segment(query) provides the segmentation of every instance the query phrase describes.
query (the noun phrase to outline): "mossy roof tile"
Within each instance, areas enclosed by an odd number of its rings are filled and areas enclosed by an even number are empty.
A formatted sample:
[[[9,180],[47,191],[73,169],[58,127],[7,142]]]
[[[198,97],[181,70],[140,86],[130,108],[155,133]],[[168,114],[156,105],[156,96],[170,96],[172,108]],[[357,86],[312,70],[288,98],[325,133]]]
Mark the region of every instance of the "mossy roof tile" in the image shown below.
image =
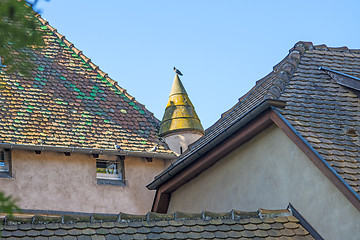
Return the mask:
[[[149,218],[150,214],[142,215],[146,220],[139,221],[140,215],[135,218],[131,218],[126,222],[121,222],[120,214],[116,217],[109,218],[106,215],[96,214],[82,218],[76,218],[79,220],[75,224],[64,221],[66,220],[71,221],[79,215],[74,214],[72,218],[67,214],[67,218],[63,215],[56,216],[62,219],[60,226],[54,215],[54,222],[43,223],[37,215],[31,215],[32,219],[40,221],[32,224],[28,224],[26,218],[19,216],[18,219],[23,219],[24,222],[18,221],[16,222],[6,221],[6,217],[2,219],[2,225],[4,229],[12,229],[2,231],[2,238],[7,239],[25,237],[25,236],[36,239],[48,238],[85,239],[155,239],[207,239],[252,238],[256,237],[263,238],[268,236],[277,237],[311,237],[308,231],[303,228],[300,223],[293,220],[286,223],[285,228],[282,223],[276,222],[277,216],[275,211],[266,213],[272,216],[274,224],[265,224],[261,221],[262,213],[259,211],[242,215],[242,219],[231,214],[219,213],[208,214],[206,218],[203,213],[203,218],[199,218],[197,214],[187,215],[195,218],[181,219],[177,219],[177,214],[156,214],[156,217]],[[244,223],[244,218],[250,219],[250,216],[252,220]],[[105,222],[94,222],[95,216],[97,221],[102,221],[102,217]],[[170,220],[163,220],[171,218],[172,225],[168,225]],[[191,226],[185,224],[191,220]],[[256,221],[256,213],[260,221]],[[52,227],[44,229],[47,225]],[[168,224],[157,224],[164,222]],[[122,212],[121,216],[126,216]],[[97,228],[93,228],[95,223]],[[218,225],[219,221],[223,222]],[[176,222],[180,224],[173,224]]]
[[[14,129],[0,128],[0,140],[2,144],[15,144],[24,148],[40,144],[45,147],[63,147],[114,150],[114,144],[119,145],[122,151],[147,153],[154,145],[158,146],[155,153],[170,159],[174,155],[157,135],[160,125],[159,120],[140,103],[138,102],[97,66],[72,44],[50,26],[48,22],[37,15],[41,26],[39,30],[48,33],[44,38],[45,46],[38,49],[32,48],[22,50],[29,51],[35,56],[31,59],[35,68],[32,75],[22,77],[17,74],[6,75],[4,71],[0,71],[0,94],[2,109],[0,116],[0,125],[12,125]],[[84,126],[89,131],[86,135],[79,137],[72,134],[72,130]],[[26,121],[20,121],[21,124],[13,125],[11,119],[19,120],[26,115]],[[30,131],[42,133],[41,137],[26,134]],[[30,101],[32,106],[19,113],[19,108],[26,107]],[[112,134],[103,135],[99,133],[109,130],[111,128]],[[54,133],[62,133],[61,137],[54,137]],[[108,121],[109,125],[104,125],[103,121]],[[81,117],[86,112],[87,118]],[[48,131],[49,127],[53,131]]]
[[[159,136],[165,136],[176,132],[187,131],[191,131],[198,132],[204,135],[204,130],[192,104],[178,75],[176,73],[174,80],[167,105],[165,111],[163,118],[160,125]]]

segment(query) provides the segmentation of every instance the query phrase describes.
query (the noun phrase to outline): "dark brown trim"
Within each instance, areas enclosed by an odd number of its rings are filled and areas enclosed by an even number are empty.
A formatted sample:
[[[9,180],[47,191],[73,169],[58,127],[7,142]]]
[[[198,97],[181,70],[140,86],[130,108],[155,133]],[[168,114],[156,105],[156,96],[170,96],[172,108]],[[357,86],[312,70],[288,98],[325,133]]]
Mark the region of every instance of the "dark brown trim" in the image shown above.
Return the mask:
[[[153,204],[151,212],[163,213],[167,213],[168,208],[170,200],[171,193],[162,193],[158,190],[157,190]]]
[[[199,159],[189,166],[181,171],[158,188],[157,193],[154,200],[152,211],[160,213],[166,213],[168,208],[171,193],[181,186],[195,177],[203,171],[211,166],[228,154],[243,144],[248,141],[253,137],[272,124],[270,117],[270,109],[262,114],[257,118],[253,121],[247,124],[242,128],[233,134],[208,152],[203,155]]]
[[[190,165],[178,173],[168,180],[157,189],[157,193],[154,199],[152,211],[162,213],[166,213],[168,208],[169,203],[172,192],[189,181],[214,164],[228,154],[255,136],[273,123],[283,131],[304,153],[320,170],[345,196],[360,212],[360,202],[355,193],[351,192],[351,187],[348,187],[346,182],[328,165],[326,161],[322,159],[312,147],[293,129],[273,110],[268,110],[250,122],[203,155]]]
[[[310,148],[308,144],[302,140],[300,136],[293,131],[279,116],[276,112],[272,111],[270,114],[270,118],[275,124],[278,127],[301,149],[304,153],[325,176],[336,186],[341,193],[343,193],[346,198],[360,211],[360,201],[348,187],[341,181],[341,177],[336,176],[329,166],[328,167],[324,160],[320,159],[314,150]]]

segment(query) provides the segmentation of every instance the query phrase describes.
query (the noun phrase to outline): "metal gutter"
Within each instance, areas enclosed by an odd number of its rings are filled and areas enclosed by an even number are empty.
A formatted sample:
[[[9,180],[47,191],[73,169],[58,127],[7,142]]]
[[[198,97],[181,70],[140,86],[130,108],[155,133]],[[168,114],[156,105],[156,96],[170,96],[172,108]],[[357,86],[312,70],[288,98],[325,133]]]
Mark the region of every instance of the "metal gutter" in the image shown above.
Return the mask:
[[[29,150],[36,151],[43,151],[64,152],[73,153],[96,154],[105,154],[123,156],[145,157],[149,158],[170,159],[175,159],[177,155],[173,154],[163,153],[150,152],[130,151],[111,149],[86,148],[74,147],[51,146],[37,145],[9,144],[11,143],[0,143],[0,148],[11,149]]]
[[[301,140],[321,161],[341,182],[341,183],[345,185],[356,198],[360,201],[360,195],[343,179],[331,166],[312,146],[307,142],[305,138],[303,138],[297,130],[283,117],[281,113],[280,113],[273,107],[271,107],[272,109],[283,122],[293,131],[295,135],[301,139]]]
[[[215,147],[221,142],[230,136],[236,131],[242,127],[256,117],[272,106],[280,107],[284,107],[286,104],[286,102],[278,100],[267,99],[263,101],[254,107],[243,116],[237,120],[232,124],[214,136],[209,140],[199,149],[193,152],[186,156],[182,160],[180,156],[177,164],[171,165],[168,169],[161,173],[146,187],[150,190],[154,190],[164,183],[173,176],[192,163],[198,158],[203,155],[210,150]]]
[[[339,74],[340,75],[341,75],[351,78],[355,80],[360,81],[360,78],[344,73],[334,70],[324,67],[319,67],[319,70],[323,70],[328,71]]]
[[[355,90],[360,91],[360,78],[350,75],[337,71],[327,68],[323,67],[319,67],[319,70],[323,70],[324,71],[333,79],[340,85],[350,88]]]

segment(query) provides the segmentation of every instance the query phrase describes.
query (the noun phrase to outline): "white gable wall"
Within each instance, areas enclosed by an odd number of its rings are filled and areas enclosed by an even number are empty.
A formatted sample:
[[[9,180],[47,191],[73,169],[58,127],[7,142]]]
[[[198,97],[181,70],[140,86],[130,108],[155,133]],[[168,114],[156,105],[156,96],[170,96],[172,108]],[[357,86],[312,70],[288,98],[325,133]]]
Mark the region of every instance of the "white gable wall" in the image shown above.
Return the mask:
[[[178,211],[197,212],[204,210],[213,211],[228,211],[232,209],[247,211],[253,211],[259,208],[276,209],[282,209],[287,208],[289,201],[309,223],[326,239],[357,239],[360,235],[360,213],[346,198],[281,130],[273,125],[245,144],[231,153],[195,178],[172,193],[168,212]]]

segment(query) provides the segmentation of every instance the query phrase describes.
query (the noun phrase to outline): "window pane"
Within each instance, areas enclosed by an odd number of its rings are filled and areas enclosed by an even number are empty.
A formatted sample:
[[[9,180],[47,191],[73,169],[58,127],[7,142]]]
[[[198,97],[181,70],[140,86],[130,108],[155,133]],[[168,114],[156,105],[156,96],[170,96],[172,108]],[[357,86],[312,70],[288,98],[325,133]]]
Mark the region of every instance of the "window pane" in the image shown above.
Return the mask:
[[[0,172],[8,172],[9,170],[9,162],[10,161],[6,160],[5,156],[5,152],[4,151],[0,151]]]
[[[102,178],[113,179],[122,180],[122,165],[120,161],[111,160],[97,159],[96,162],[97,172],[97,176],[98,178]]]
[[[119,173],[118,172],[117,162],[115,161],[101,160],[97,160],[97,172],[100,173],[115,174]]]

